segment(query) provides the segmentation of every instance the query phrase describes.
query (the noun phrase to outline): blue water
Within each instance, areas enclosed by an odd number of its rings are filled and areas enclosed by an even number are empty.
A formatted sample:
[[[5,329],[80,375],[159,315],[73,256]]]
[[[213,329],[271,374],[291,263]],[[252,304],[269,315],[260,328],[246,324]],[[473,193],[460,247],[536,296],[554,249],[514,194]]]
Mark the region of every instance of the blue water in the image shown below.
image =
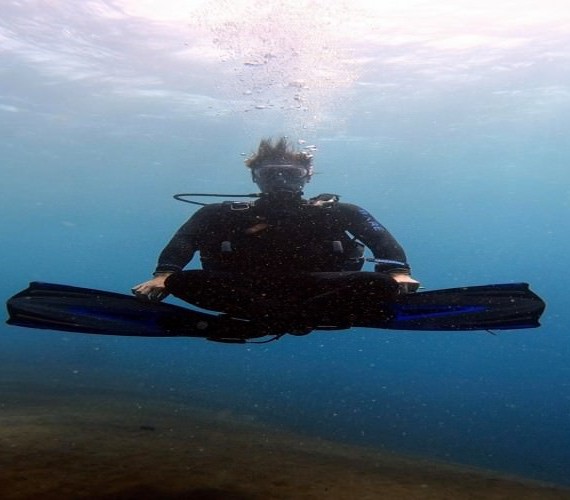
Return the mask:
[[[306,193],[334,192],[372,212],[403,243],[416,276],[427,289],[525,280],[548,302],[542,328],[491,335],[486,333],[415,333],[357,330],[288,337],[267,345],[220,345],[198,340],[164,340],[82,336],[0,326],[0,365],[16,369],[54,391],[68,383],[98,388],[123,380],[125,389],[140,389],[152,396],[191,399],[208,407],[226,409],[315,436],[467,464],[568,485],[570,461],[570,311],[566,304],[569,262],[570,146],[566,135],[570,125],[570,14],[554,1],[483,3],[474,10],[460,2],[409,2],[396,9],[357,4],[349,9],[341,1],[326,10],[321,3],[245,2],[244,12],[213,1],[207,9],[198,1],[194,15],[172,15],[158,7],[178,4],[164,1],[146,10],[127,0],[98,0],[80,5],[64,0],[58,2],[4,1],[0,7],[0,100],[3,260],[1,295],[6,298],[36,279],[123,292],[149,277],[163,245],[193,209],[170,198],[174,192],[255,192],[242,161],[263,137],[284,135],[316,145],[316,174]]]

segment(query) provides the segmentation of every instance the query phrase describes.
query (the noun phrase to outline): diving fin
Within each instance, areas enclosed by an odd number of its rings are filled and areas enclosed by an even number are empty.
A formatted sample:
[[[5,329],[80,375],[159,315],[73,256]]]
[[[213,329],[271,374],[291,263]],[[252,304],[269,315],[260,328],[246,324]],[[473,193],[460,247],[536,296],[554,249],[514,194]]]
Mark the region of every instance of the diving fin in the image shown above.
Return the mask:
[[[224,315],[207,313],[166,303],[143,302],[130,295],[58,284],[31,282],[28,288],[8,299],[9,324],[33,328],[96,334],[156,337],[199,337],[220,341],[236,342],[287,332],[286,325],[281,325],[276,333],[267,323]],[[336,330],[359,327],[402,330],[439,331],[497,330],[540,327],[539,319],[545,308],[545,302],[528,288],[525,283],[464,287],[430,291],[401,295],[394,303],[382,304],[371,308],[372,313],[360,318],[341,318],[341,323],[311,322],[307,330]]]
[[[128,295],[104,291],[50,283],[32,282],[28,288],[10,298],[6,303],[9,315],[8,324],[26,327],[83,333],[129,336],[162,337],[195,337],[212,338],[218,340],[262,337],[267,334],[247,321],[202,312],[170,304],[153,302],[144,302]]]
[[[530,289],[528,283],[515,283],[513,284],[499,284],[454,288],[407,294],[400,297],[394,305],[393,317],[383,324],[382,328],[402,330],[425,330],[448,331],[517,329],[532,328],[540,326],[539,320],[545,308],[545,302]],[[374,326],[372,321],[371,324],[359,326]]]

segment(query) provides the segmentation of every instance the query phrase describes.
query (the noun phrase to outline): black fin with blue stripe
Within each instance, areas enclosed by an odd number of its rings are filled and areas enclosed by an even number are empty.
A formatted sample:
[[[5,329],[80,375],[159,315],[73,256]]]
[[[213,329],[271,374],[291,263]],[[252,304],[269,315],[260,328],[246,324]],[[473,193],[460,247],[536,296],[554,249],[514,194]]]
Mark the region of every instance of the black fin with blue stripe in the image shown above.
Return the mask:
[[[31,282],[28,288],[8,299],[9,324],[32,328],[84,333],[130,336],[157,337],[199,337],[223,341],[238,341],[287,332],[286,324],[274,332],[268,324],[246,319],[239,319],[220,314],[211,314],[171,304],[141,301],[130,295],[58,284]],[[540,326],[539,320],[546,304],[524,283],[465,287],[421,292],[403,295],[394,304],[383,304],[378,309],[378,317],[351,318],[350,323],[333,325],[313,320],[306,330],[325,330],[361,327],[400,330],[441,331],[496,330],[531,328]]]

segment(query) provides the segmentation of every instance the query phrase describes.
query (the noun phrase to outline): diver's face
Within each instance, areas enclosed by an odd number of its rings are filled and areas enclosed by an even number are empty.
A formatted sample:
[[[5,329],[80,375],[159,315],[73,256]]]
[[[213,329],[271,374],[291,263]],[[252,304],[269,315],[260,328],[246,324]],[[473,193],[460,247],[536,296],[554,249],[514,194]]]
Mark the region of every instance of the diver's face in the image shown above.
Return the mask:
[[[302,166],[290,164],[284,165],[271,165],[267,164],[252,169],[252,176],[253,180],[258,186],[263,193],[273,193],[284,192],[301,193],[305,185],[310,179],[310,173],[308,168]]]

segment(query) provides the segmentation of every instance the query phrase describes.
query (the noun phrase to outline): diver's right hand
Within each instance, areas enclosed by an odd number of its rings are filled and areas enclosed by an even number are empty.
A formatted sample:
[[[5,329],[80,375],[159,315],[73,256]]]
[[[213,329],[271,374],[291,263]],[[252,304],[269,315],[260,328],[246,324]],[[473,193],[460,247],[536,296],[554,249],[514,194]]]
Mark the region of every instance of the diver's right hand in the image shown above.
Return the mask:
[[[157,302],[162,300],[168,296],[165,286],[165,281],[171,273],[162,273],[150,280],[135,286],[131,290],[136,297],[143,300],[155,301]]]

